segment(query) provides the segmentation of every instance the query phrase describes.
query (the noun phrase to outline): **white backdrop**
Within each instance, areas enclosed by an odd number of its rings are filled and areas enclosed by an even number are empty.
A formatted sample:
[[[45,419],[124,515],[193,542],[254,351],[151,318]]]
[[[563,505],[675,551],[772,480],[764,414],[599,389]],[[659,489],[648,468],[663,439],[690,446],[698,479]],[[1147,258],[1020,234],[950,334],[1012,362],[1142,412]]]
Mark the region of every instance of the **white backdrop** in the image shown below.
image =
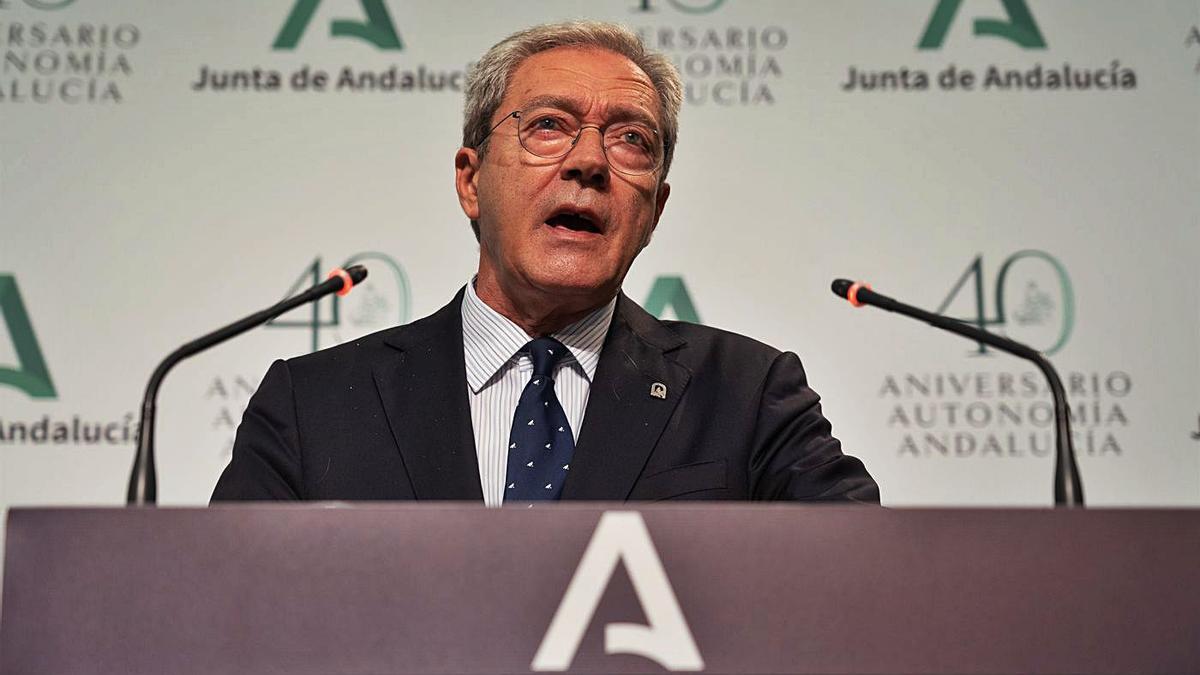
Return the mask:
[[[1200,409],[1200,291],[1193,266],[1200,234],[1200,1],[997,1],[607,0],[603,2],[446,3],[429,0],[264,0],[254,3],[165,3],[148,0],[0,0],[0,368],[31,373],[30,336],[45,366],[52,393],[0,373],[0,505],[119,504],[123,499],[143,385],[155,363],[178,344],[282,297],[305,274],[369,252],[372,284],[340,305],[337,326],[263,328],[180,366],[161,391],[158,443],[161,503],[203,505],[225,462],[242,407],[271,360],[320,347],[430,313],[445,303],[472,273],[478,251],[452,191],[452,157],[461,135],[461,72],[492,43],[518,28],[543,21],[587,17],[626,22],[678,62],[689,85],[669,203],[652,244],[634,266],[624,288],[636,301],[680,278],[697,316],[670,302],[663,312],[740,332],[800,354],[846,449],[866,461],[890,505],[1049,505],[1053,442],[1046,391],[1031,367],[909,321],[837,302],[827,289],[834,276],[867,277],[879,290],[1048,348],[1071,387],[1081,472],[1092,505],[1195,505],[1200,502],[1200,443],[1193,438]],[[338,86],[344,69],[400,82],[389,90]],[[293,74],[326,72],[325,90],[294,89]],[[237,86],[197,85],[206,69]],[[332,305],[324,304],[319,322],[332,323]]]

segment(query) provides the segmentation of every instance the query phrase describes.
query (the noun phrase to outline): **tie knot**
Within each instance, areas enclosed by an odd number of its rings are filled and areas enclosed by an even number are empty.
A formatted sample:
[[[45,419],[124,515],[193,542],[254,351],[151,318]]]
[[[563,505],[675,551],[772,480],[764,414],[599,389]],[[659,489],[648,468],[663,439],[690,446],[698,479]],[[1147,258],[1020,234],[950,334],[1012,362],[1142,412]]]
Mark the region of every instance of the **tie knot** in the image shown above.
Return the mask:
[[[552,377],[555,366],[568,352],[567,348],[558,341],[550,337],[541,337],[531,341],[526,345],[533,365],[533,377]]]

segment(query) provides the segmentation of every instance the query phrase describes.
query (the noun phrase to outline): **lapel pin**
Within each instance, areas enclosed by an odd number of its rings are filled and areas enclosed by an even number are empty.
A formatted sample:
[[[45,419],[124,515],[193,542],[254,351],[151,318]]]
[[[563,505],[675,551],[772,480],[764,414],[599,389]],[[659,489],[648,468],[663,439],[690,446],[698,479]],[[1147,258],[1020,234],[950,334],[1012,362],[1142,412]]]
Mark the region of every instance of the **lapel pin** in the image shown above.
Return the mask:
[[[667,389],[665,385],[661,383],[655,382],[650,386],[650,396],[665,400],[667,397]]]

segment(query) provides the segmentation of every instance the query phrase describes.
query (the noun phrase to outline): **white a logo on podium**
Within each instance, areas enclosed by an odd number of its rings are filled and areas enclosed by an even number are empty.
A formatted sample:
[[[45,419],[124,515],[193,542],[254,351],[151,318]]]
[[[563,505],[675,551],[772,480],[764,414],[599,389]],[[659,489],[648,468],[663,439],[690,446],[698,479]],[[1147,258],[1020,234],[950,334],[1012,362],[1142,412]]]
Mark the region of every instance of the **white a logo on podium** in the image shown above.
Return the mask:
[[[610,623],[605,626],[605,654],[635,654],[652,660],[671,671],[703,671],[704,664],[641,516],[636,512],[605,512],[602,517],[531,664],[533,671],[562,671],[568,669],[603,594],[619,562],[623,562],[649,625],[629,623]]]

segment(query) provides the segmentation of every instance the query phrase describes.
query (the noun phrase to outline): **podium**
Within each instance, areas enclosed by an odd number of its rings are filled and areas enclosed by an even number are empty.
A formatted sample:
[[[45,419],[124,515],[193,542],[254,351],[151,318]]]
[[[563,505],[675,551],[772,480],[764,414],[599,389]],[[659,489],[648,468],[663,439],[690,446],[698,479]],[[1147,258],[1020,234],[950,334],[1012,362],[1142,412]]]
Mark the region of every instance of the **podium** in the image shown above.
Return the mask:
[[[338,674],[571,672],[638,673],[701,669],[710,673],[1045,673],[1200,672],[1200,510],[891,510],[871,507],[722,505],[675,506],[568,503],[488,510],[472,504],[220,506],[208,509],[12,509],[9,514],[0,627],[0,674],[85,673],[247,673]]]

